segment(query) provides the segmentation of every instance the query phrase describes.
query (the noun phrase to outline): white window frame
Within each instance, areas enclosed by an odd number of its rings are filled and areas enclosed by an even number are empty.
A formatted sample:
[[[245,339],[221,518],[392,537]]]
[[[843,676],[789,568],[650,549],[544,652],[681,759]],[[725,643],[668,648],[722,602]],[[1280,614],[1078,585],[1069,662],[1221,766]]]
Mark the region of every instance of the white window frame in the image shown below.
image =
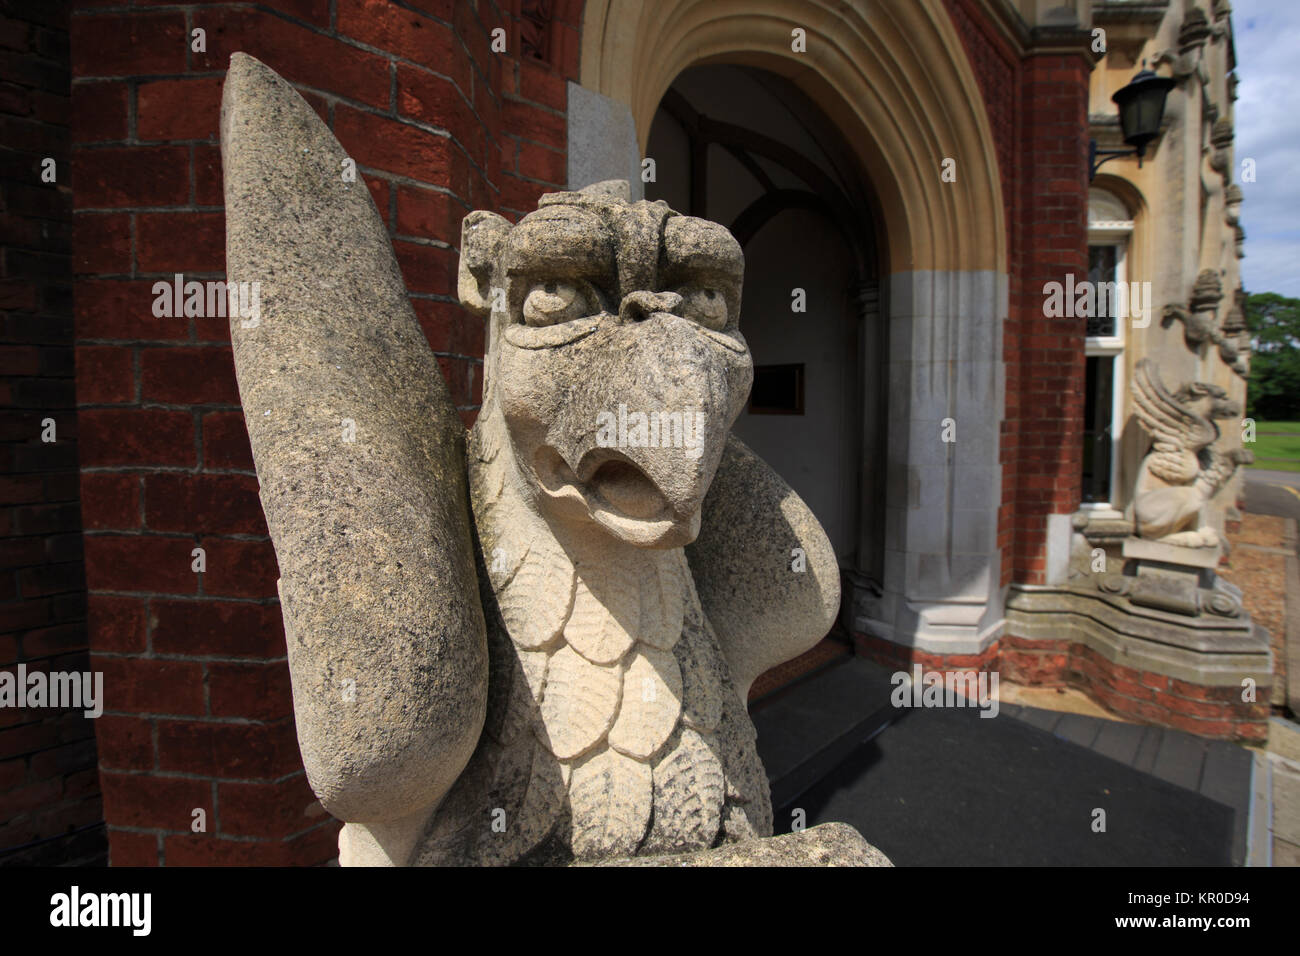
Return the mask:
[[[1080,509],[1091,513],[1096,517],[1119,518],[1123,514],[1114,505],[1119,475],[1120,442],[1123,425],[1123,402],[1126,381],[1125,368],[1122,359],[1126,343],[1127,317],[1116,316],[1114,336],[1086,336],[1085,341],[1085,353],[1087,357],[1109,357],[1112,362],[1112,417],[1110,426],[1111,444],[1108,500],[1101,502],[1081,502]],[[1088,246],[1115,246],[1117,250],[1114,282],[1118,284],[1127,282],[1127,257],[1133,226],[1132,220],[1089,221]]]

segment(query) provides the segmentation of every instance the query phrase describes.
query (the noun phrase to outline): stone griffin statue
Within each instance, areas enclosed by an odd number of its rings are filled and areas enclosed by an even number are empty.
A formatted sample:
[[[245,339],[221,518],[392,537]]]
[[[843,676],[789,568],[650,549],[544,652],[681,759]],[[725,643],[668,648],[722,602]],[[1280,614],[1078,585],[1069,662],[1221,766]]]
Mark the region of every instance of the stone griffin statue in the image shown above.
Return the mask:
[[[752,385],[751,357],[738,327],[743,256],[723,226],[673,213],[664,203],[628,202],[626,182],[549,195],[517,224],[481,210],[464,218],[458,273],[459,299],[488,325],[483,407],[468,439],[412,310],[383,224],[365,186],[339,176],[347,155],[314,111],[273,70],[236,53],[225,83],[221,125],[229,281],[260,281],[262,310],[256,323],[232,317],[233,353],[268,526],[275,546],[300,748],[310,783],[327,811],[346,822],[339,844],[343,865],[539,864],[656,858],[705,863],[887,862],[850,828],[832,824],[773,839],[770,794],[745,706],[748,688],[759,673],[804,651],[825,634],[837,611],[840,579],[832,548],[810,510],[772,470],[728,433]]]
[[[1221,435],[1215,420],[1239,418],[1241,411],[1222,388],[1207,383],[1188,383],[1173,394],[1165,389],[1150,358],[1136,363],[1132,388],[1138,419],[1153,439],[1153,446],[1140,465],[1132,508],[1139,537],[1186,548],[1217,548],[1220,536],[1203,521],[1203,508],[1233,476],[1238,466],[1254,459],[1248,450],[1234,449],[1225,453],[1212,447]]]

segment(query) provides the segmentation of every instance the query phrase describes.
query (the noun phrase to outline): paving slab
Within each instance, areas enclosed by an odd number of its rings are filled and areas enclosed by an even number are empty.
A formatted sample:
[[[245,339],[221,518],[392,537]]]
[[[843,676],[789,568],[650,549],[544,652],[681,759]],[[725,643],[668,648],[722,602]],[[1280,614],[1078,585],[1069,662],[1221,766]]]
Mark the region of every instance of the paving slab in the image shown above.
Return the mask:
[[[1272,717],[1269,722],[1268,751],[1282,757],[1300,763],[1300,724],[1280,717]]]
[[[1085,747],[1099,754],[1179,786],[1193,790],[1230,808],[1234,816],[1231,858],[1235,865],[1245,863],[1249,848],[1249,827],[1252,810],[1251,798],[1252,760],[1250,751],[1233,743],[1209,740],[1175,730],[1133,724],[1083,715],[1067,714],[1054,726],[1054,735]]]
[[[1147,727],[1118,721],[1105,721],[1092,745],[1094,751],[1124,764],[1133,765],[1137,758],[1139,748],[1146,733]]]
[[[1025,707],[1019,718],[1034,727],[1050,732],[1054,729],[1064,716],[1060,713],[1039,708]]]
[[[1300,845],[1300,766],[1282,759],[1272,758],[1272,797],[1273,805],[1272,828],[1274,838],[1293,844]]]
[[[1152,773],[1165,731],[1158,727],[1149,726],[1145,728],[1143,737],[1139,745],[1138,752],[1132,764],[1133,768],[1142,772]]]
[[[1205,796],[1244,811],[1249,808],[1249,790],[1239,784],[1249,776],[1252,760],[1252,753],[1243,747],[1221,741],[1213,741],[1207,746],[1201,780],[1198,790]]]
[[[796,800],[809,825],[837,820],[853,825],[897,865],[1084,866],[1218,866],[1233,865],[1235,814],[1230,807],[1067,741],[1015,718],[980,719],[977,712],[964,709],[910,710]],[[780,806],[775,815],[778,830],[789,827],[794,805]],[[1093,832],[1097,809],[1105,810],[1106,832]]]
[[[1075,714],[1065,714],[1053,729],[1053,733],[1058,737],[1084,747],[1090,747],[1098,736],[1102,722],[1097,719]]]
[[[1252,867],[1271,867],[1273,857],[1271,780],[1271,761],[1265,753],[1252,753],[1251,798],[1251,810],[1249,817],[1248,853],[1245,865]]]
[[[1206,741],[1190,735],[1166,731],[1163,735],[1151,772],[1161,779],[1189,789],[1198,790],[1205,757]]]

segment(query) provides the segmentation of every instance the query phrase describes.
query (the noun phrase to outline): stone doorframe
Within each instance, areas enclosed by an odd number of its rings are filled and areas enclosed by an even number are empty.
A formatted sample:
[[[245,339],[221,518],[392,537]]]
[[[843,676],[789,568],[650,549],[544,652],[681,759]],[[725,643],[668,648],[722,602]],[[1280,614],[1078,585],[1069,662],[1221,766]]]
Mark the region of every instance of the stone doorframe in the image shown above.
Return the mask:
[[[877,587],[863,576],[847,575],[847,614],[851,628],[932,654],[978,654],[1002,632],[1004,609],[998,519],[1002,498],[1000,431],[1004,405],[1003,325],[1009,310],[1005,221],[995,146],[979,86],[941,0],[869,5],[867,10],[803,0],[587,0],[583,18],[580,83],[569,85],[569,185],[573,189],[604,178],[633,178],[639,188],[639,167],[655,110],[677,75],[691,66],[718,61],[760,67],[789,79],[834,122],[870,182],[880,260],[880,287],[860,290],[863,322],[882,326],[863,354],[865,383],[878,359],[887,396],[883,579]],[[880,486],[880,462],[864,462],[864,496]],[[806,32],[806,53],[792,50],[792,29]],[[940,178],[948,159],[957,181]],[[956,441],[942,439],[949,418]]]

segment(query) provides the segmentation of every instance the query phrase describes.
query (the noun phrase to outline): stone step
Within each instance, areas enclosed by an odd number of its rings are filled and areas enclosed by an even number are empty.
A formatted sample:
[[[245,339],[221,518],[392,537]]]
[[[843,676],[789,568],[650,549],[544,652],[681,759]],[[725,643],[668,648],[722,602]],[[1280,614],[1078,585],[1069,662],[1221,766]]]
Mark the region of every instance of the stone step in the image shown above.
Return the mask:
[[[1300,724],[1281,717],[1274,716],[1270,718],[1267,750],[1293,762],[1300,763]]]
[[[1272,867],[1272,795],[1271,762],[1265,754],[1254,753],[1251,781],[1251,801],[1248,822],[1248,841],[1245,865],[1249,867]]]
[[[890,702],[890,671],[856,656],[836,662],[756,704],[751,716],[758,734],[757,749],[765,767],[772,790],[773,809],[785,807],[829,773],[861,745],[885,728],[899,714]]]
[[[1270,753],[1267,758],[1270,765],[1271,785],[1270,792],[1271,798],[1272,866],[1295,866],[1300,863],[1300,764]]]

